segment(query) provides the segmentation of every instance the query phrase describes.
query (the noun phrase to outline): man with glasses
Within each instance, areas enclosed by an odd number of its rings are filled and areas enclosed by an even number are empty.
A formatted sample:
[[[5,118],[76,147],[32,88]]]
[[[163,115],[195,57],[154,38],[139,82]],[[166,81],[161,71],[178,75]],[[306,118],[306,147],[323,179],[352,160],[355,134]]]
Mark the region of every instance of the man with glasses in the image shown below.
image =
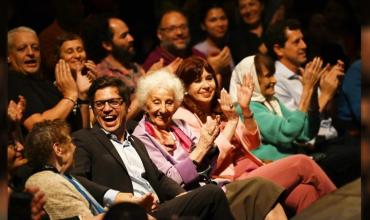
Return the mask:
[[[166,66],[176,59],[178,57],[182,58],[186,58],[192,55],[200,56],[205,58],[205,55],[199,51],[195,49],[190,47],[190,35],[187,18],[185,16],[181,11],[177,10],[170,10],[163,13],[160,20],[157,30],[157,36],[161,44],[153,51],[149,55],[143,65],[143,69],[148,70],[154,63],[158,62],[162,57],[163,61],[163,65]]]
[[[202,219],[232,219],[226,198],[221,190],[216,186],[206,186],[187,193],[176,183],[161,173],[151,161],[143,143],[125,130],[125,120],[130,102],[128,89],[120,79],[105,76],[95,80],[89,90],[89,96],[96,122],[94,128],[81,130],[73,134],[76,151],[75,165],[72,172],[101,205],[108,207],[118,202],[131,202],[143,206],[149,214],[159,219],[169,218],[173,216],[198,216]]]

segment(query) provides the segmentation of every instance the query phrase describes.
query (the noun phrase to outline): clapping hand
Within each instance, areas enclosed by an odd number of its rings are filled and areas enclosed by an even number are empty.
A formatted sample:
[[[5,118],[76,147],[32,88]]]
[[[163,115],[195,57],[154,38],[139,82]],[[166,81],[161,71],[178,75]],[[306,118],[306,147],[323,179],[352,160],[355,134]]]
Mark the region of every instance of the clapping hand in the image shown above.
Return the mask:
[[[27,189],[26,187],[26,192],[28,192],[32,194],[31,207],[31,219],[34,220],[41,220],[44,215],[46,214],[43,208],[46,202],[45,194],[37,187],[28,187]]]
[[[306,87],[310,89],[316,87],[321,77],[324,73],[329,67],[329,65],[324,66],[326,67],[321,67],[323,66],[323,62],[320,57],[315,57],[313,60],[306,64],[305,69],[301,68],[300,69],[302,73],[303,78],[302,82],[304,87]]]
[[[251,100],[252,94],[253,96],[254,86],[253,79],[251,74],[245,74],[244,78],[244,82],[240,85],[238,83],[237,88],[237,99],[240,106],[243,111],[245,110],[249,110],[249,105]]]
[[[343,76],[344,74],[344,63],[340,60],[338,60],[336,64],[329,70],[325,71],[325,73],[321,76],[320,83],[320,89],[322,93],[322,94],[327,96],[331,99],[335,93],[338,87],[340,82],[339,78]]]
[[[20,95],[18,103],[17,103],[11,99],[8,106],[7,114],[10,121],[15,123],[19,123],[21,120],[23,116],[23,113],[25,109],[26,103],[26,101],[24,97]]]
[[[55,84],[60,92],[62,93],[64,97],[68,97],[74,100],[77,100],[78,94],[78,88],[69,66],[63,59],[60,59],[56,65],[55,70],[55,75],[56,79]]]
[[[219,53],[209,55],[207,58],[207,59],[210,64],[214,69],[216,73],[221,71],[224,68],[228,67],[230,65],[232,58],[231,60],[231,55],[230,50],[228,47],[224,47]]]
[[[218,114],[215,119],[211,119],[213,118],[209,116],[207,116],[206,122],[202,127],[200,133],[199,143],[198,146],[201,146],[206,148],[209,150],[212,145],[213,147],[213,143],[220,131],[219,125],[220,123],[220,117]]]
[[[155,63],[151,66],[147,72],[147,74],[153,73],[153,72],[163,68],[167,71],[174,74],[179,66],[183,60],[182,58],[178,57],[176,59],[171,62],[171,63],[166,66],[164,66],[164,62],[163,58],[159,58],[161,59]]]
[[[234,105],[233,106],[232,100],[230,96],[224,88],[221,91],[220,95],[220,99],[218,101],[220,104],[221,109],[224,114],[228,120],[228,121],[233,120],[238,120],[238,116],[236,113]]]

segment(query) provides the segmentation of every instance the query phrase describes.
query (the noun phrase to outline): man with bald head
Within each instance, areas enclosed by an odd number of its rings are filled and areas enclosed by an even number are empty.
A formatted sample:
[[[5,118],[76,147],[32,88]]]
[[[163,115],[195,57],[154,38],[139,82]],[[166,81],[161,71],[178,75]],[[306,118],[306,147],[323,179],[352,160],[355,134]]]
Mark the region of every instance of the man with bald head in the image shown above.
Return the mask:
[[[149,55],[143,65],[143,69],[148,70],[154,63],[158,62],[162,57],[163,61],[163,65],[168,65],[178,57],[182,58],[186,58],[192,55],[200,56],[205,58],[205,55],[199,51],[195,49],[190,47],[190,35],[187,18],[185,16],[181,11],[177,10],[170,10],[163,13],[160,20],[157,30],[157,36],[161,44],[153,51]]]
[[[11,70],[20,72],[24,74],[34,74],[38,73],[40,66],[41,61],[40,54],[40,50],[39,41],[35,31],[30,28],[26,27],[18,27],[8,32],[8,55],[7,60],[9,65],[9,69]]]

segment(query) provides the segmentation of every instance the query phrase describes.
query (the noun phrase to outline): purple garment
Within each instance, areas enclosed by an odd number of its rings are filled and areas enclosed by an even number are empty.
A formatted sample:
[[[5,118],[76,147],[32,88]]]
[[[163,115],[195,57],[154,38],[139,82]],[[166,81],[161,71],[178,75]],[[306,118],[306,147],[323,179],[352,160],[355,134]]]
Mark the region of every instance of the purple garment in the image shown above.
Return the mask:
[[[169,64],[176,59],[176,56],[172,54],[168,51],[162,47],[158,46],[156,49],[151,52],[145,61],[143,65],[144,70],[147,71],[152,65],[160,60],[160,58],[163,58],[165,66]],[[199,56],[205,58],[207,57],[201,52],[194,48],[191,49],[191,54],[190,54],[187,56],[181,58],[186,58],[193,55],[195,56]]]
[[[178,183],[186,185],[193,182],[198,178],[198,174],[195,166],[192,161],[189,157],[189,153],[185,150],[179,145],[180,141],[176,140],[176,144],[177,146],[172,155],[167,152],[160,142],[148,133],[145,129],[145,115],[141,120],[138,125],[134,130],[133,135],[140,139],[144,144],[148,152],[151,159],[161,172]],[[183,120],[176,119],[172,121],[177,125],[177,127],[180,129],[195,143],[198,139],[192,134],[190,129]]]

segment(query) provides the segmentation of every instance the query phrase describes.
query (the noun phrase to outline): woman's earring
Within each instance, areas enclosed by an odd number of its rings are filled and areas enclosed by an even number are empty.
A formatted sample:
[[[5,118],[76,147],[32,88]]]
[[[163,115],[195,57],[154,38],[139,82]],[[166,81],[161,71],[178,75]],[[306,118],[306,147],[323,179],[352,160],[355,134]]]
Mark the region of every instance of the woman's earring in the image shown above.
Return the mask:
[[[184,95],[188,95],[188,92],[184,92]]]

